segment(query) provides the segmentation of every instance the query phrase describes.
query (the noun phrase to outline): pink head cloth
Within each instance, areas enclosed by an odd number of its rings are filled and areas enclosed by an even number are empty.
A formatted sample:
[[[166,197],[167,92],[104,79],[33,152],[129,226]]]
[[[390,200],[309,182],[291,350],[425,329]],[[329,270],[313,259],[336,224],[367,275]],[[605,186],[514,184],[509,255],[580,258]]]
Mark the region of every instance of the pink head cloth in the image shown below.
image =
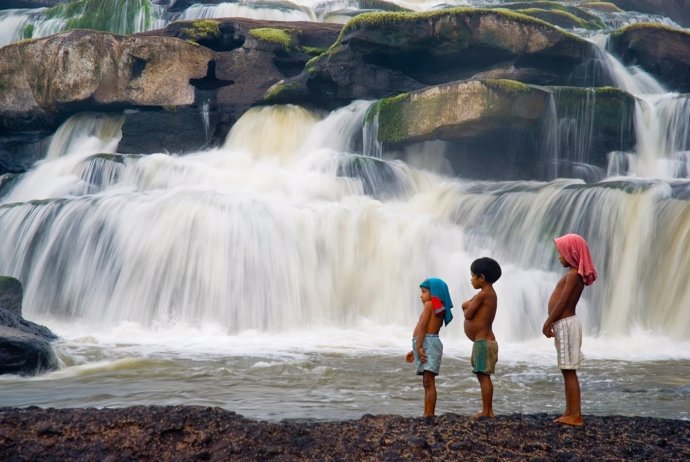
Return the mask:
[[[578,274],[582,276],[585,285],[590,285],[596,280],[597,276],[592,260],[588,246],[584,238],[577,234],[568,234],[554,239],[555,244],[560,254],[568,264],[577,269]]]

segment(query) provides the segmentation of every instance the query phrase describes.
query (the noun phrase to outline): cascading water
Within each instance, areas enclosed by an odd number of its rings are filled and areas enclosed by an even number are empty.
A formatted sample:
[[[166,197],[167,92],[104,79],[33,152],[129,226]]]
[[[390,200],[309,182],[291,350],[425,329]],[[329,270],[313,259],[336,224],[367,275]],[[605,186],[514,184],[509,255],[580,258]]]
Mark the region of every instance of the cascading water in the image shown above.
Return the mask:
[[[638,146],[615,171],[616,177],[596,184],[560,179],[549,182],[466,182],[442,175],[443,153],[407,153],[408,162],[386,160],[375,138],[376,123],[365,116],[371,102],[359,101],[326,115],[295,106],[255,107],[235,124],[223,147],[177,157],[163,154],[136,156],[115,153],[125,116],[81,115],[68,120],[54,136],[45,160],[18,178],[0,197],[0,273],[17,277],[25,284],[24,316],[52,327],[61,337],[56,346],[62,368],[34,379],[0,377],[0,405],[121,406],[143,403],[221,405],[255,418],[348,418],[371,412],[418,415],[420,385],[402,360],[419,310],[418,283],[429,275],[447,279],[456,305],[456,321],[442,331],[446,354],[439,386],[444,398],[437,411],[467,413],[476,410],[476,382],[467,365],[471,346],[462,333],[460,303],[474,293],[469,283],[469,265],[474,258],[490,254],[502,264],[505,275],[496,283],[500,308],[494,326],[501,348],[494,407],[502,413],[558,410],[561,386],[552,346],[540,333],[549,294],[561,274],[552,238],[573,231],[588,237],[600,279],[586,290],[577,310],[585,325],[587,365],[581,377],[586,412],[689,418],[690,290],[684,280],[690,268],[690,184],[682,170],[687,158],[687,107],[681,95],[666,95],[658,84],[613,62],[609,71],[617,85],[638,97],[636,124]],[[559,120],[555,105],[543,145],[547,155],[585,164],[593,127],[588,115],[593,102],[587,98],[576,120]],[[620,407],[628,392],[636,397]]]

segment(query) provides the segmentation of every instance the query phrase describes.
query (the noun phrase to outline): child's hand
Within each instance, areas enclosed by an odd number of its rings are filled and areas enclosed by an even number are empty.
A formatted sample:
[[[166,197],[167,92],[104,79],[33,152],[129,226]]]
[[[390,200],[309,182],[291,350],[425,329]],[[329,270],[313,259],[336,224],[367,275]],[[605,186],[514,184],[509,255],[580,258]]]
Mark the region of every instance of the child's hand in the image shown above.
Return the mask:
[[[417,350],[420,361],[420,362],[425,363],[426,363],[427,359],[427,357],[425,353],[423,348],[418,348],[418,350]]]
[[[407,363],[412,363],[414,360],[414,356],[412,351],[408,352],[405,359]]]

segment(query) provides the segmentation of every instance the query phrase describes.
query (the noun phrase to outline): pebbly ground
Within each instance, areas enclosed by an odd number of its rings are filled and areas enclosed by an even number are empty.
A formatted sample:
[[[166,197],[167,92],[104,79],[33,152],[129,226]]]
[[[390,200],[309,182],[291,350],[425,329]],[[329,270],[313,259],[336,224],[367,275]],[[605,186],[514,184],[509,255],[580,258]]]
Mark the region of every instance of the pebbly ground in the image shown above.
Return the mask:
[[[408,418],[390,415],[365,415],[360,420],[329,422],[268,422],[251,420],[220,408],[139,406],[119,409],[80,409],[0,408],[0,460],[7,461],[114,461],[271,460],[329,461],[398,460],[529,460],[533,461],[622,460],[690,461],[690,421],[614,416],[586,416],[585,427],[576,428],[552,424],[553,415],[511,415],[476,420],[466,416],[447,414],[432,418]]]

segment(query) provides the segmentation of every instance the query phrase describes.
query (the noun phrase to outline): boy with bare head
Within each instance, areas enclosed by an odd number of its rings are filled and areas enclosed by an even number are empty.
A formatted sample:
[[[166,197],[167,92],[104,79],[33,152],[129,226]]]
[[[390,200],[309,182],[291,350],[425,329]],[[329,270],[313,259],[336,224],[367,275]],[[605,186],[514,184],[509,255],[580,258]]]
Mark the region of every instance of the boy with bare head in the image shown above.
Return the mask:
[[[559,280],[548,302],[548,316],[543,327],[543,334],[548,338],[554,337],[558,360],[558,364],[563,374],[566,404],[563,416],[559,417],[555,422],[568,425],[580,426],[584,423],[581,413],[580,389],[576,370],[580,367],[583,356],[580,350],[582,341],[582,330],[580,322],[576,316],[576,307],[585,286],[592,284],[597,276],[586,241],[580,236],[576,234],[567,234],[553,240],[559,253],[559,260],[563,267],[567,268],[565,275]]]
[[[495,260],[487,257],[476,259],[471,265],[471,283],[474,288],[480,290],[476,295],[462,304],[465,319],[464,328],[466,336],[474,342],[471,360],[473,371],[477,376],[480,385],[482,400],[482,410],[476,413],[474,417],[493,417],[492,399],[493,395],[493,386],[490,374],[495,373],[495,367],[498,357],[498,346],[492,328],[497,308],[497,296],[492,284],[500,278],[502,272],[500,266]]]

